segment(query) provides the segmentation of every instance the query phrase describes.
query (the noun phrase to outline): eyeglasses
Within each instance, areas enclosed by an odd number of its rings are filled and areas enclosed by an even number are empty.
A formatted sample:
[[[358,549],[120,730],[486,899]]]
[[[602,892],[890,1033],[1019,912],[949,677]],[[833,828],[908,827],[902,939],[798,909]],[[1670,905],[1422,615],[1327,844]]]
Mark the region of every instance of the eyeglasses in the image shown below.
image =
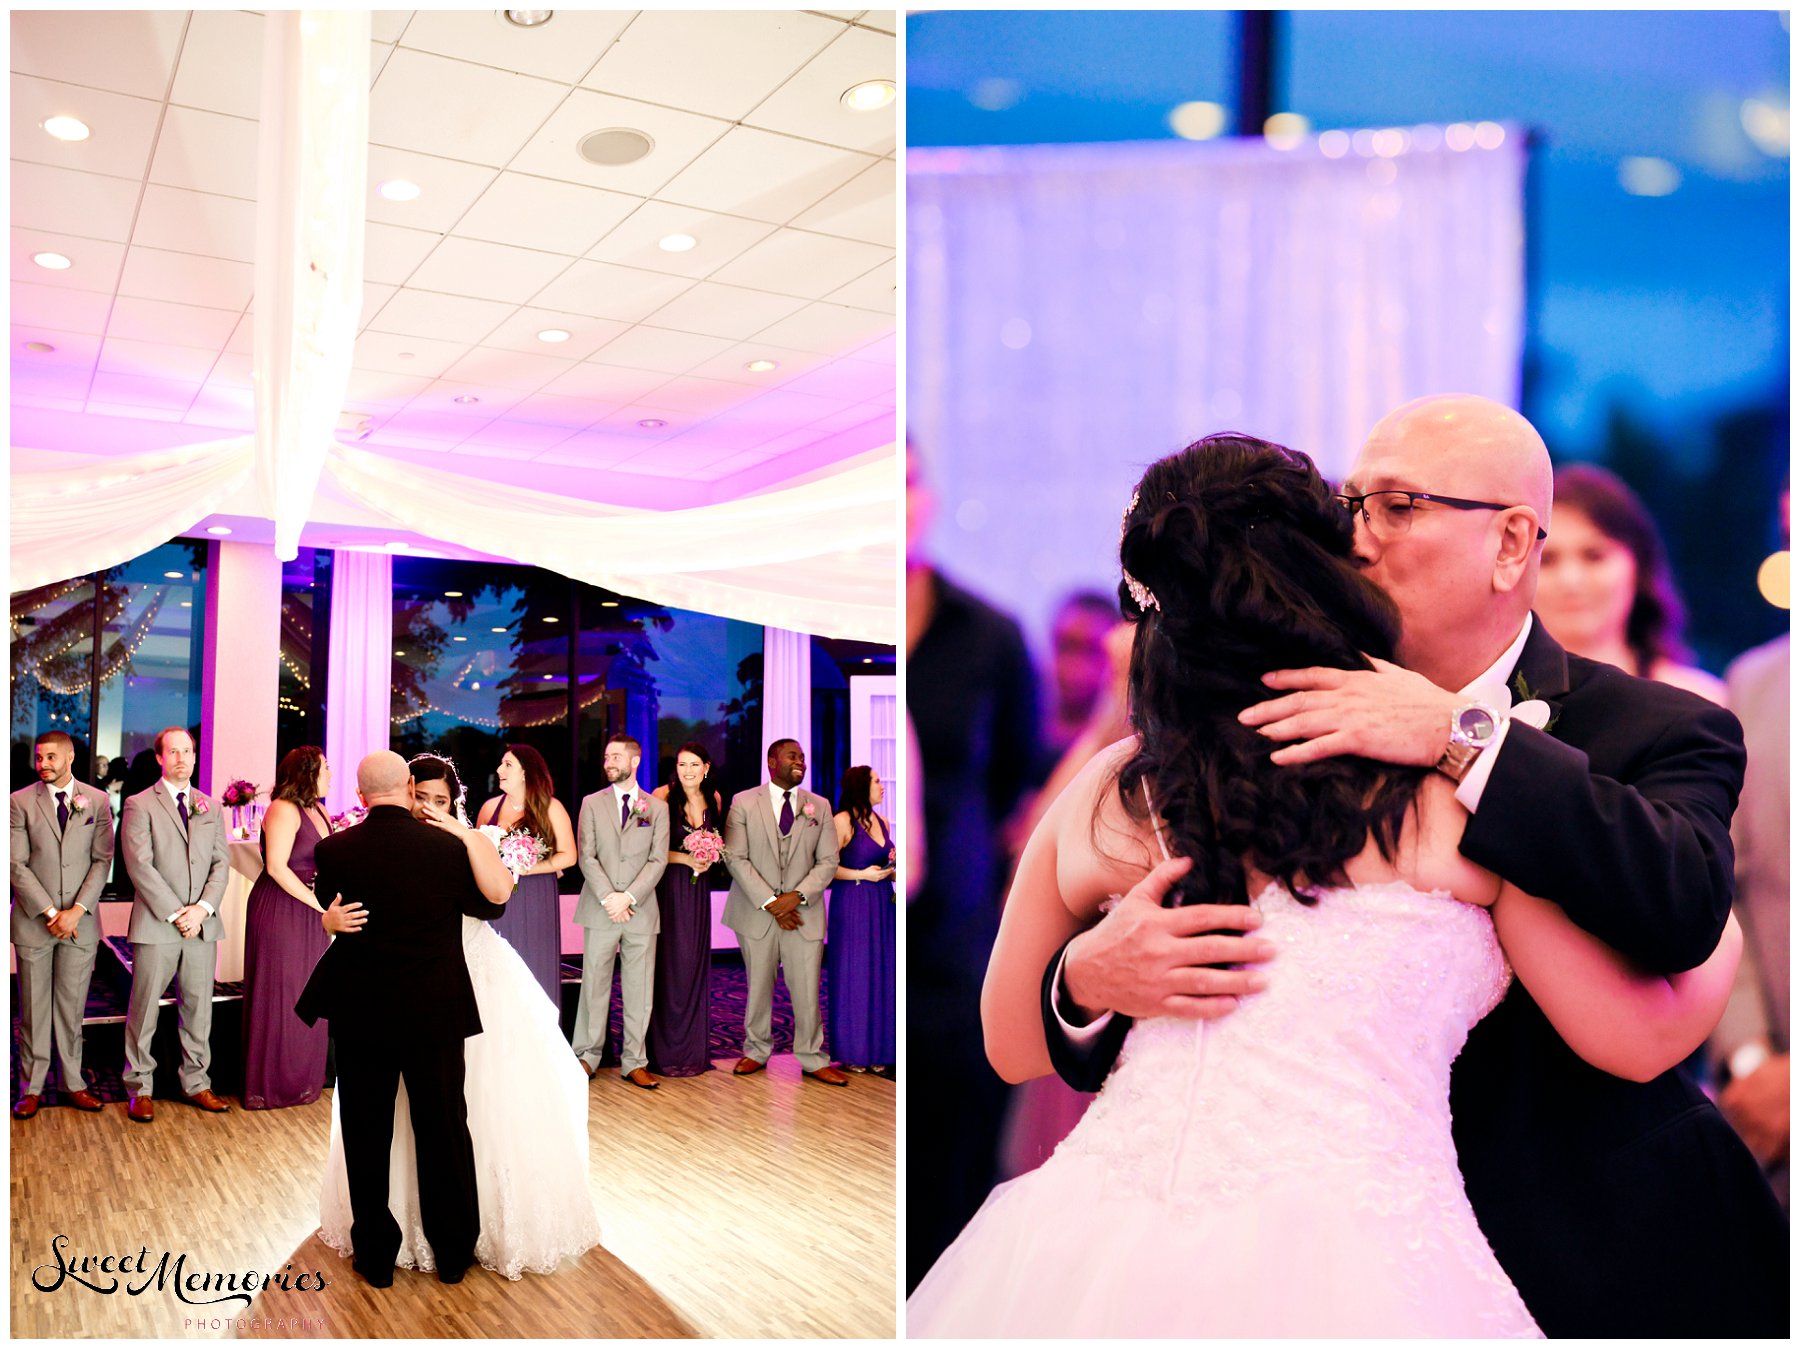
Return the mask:
[[[1505,511],[1519,508],[1514,506],[1397,489],[1383,489],[1355,495],[1337,494],[1335,499],[1354,517],[1358,513],[1377,539],[1385,541],[1405,534],[1410,527],[1417,502],[1429,502],[1463,511],[1478,510]],[[1547,533],[1541,526],[1537,531],[1537,540],[1547,539]]]

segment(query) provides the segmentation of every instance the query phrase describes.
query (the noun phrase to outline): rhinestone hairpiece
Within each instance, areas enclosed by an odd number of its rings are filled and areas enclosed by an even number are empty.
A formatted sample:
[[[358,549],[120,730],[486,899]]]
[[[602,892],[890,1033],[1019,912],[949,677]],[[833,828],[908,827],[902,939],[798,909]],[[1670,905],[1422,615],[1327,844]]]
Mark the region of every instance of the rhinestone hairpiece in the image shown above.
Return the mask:
[[[1128,591],[1140,610],[1160,610],[1161,606],[1153,592],[1126,569],[1123,573],[1123,578]],[[1120,538],[1122,544],[1127,530],[1130,516],[1139,503],[1140,495],[1135,488],[1121,519]]]

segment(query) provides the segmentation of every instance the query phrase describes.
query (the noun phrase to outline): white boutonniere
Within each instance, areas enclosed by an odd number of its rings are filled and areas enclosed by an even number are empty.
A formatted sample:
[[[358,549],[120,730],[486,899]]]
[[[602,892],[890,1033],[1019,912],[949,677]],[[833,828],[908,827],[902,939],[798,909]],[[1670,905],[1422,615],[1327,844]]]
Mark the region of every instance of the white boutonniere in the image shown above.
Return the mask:
[[[802,814],[808,819],[814,819],[816,815],[816,807],[813,802],[809,801],[802,806]]]
[[[1551,711],[1549,706],[1544,700],[1532,698],[1519,703],[1512,707],[1510,714],[1511,719],[1516,720],[1540,730],[1546,730],[1551,720]]]

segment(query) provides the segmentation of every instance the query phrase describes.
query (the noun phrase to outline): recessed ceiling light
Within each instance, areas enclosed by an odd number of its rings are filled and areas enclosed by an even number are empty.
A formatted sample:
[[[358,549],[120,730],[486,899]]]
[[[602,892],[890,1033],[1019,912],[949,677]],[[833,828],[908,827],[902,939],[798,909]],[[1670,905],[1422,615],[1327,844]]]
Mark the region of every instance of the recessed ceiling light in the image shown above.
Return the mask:
[[[386,200],[397,202],[409,202],[417,199],[421,194],[421,187],[409,180],[396,178],[383,181],[377,187],[378,194]]]
[[[618,166],[634,162],[648,155],[654,147],[654,141],[645,132],[627,128],[609,128],[588,133],[578,142],[577,153],[588,162],[605,167]]]
[[[548,615],[543,618],[544,623],[555,624],[560,622],[560,618],[552,615]]]
[[[489,630],[494,633],[505,633],[508,629],[503,626],[494,626]]]
[[[407,360],[414,359],[414,353],[409,351],[397,353],[398,358]]]
[[[548,22],[556,11],[546,10],[503,10],[500,15],[508,23],[521,28],[531,28],[540,26]]]
[[[692,250],[697,244],[697,239],[693,236],[683,233],[673,233],[661,239],[658,246],[663,251],[674,253],[680,253]]]
[[[91,133],[87,124],[72,116],[61,115],[51,117],[42,123],[43,129],[53,137],[66,142],[78,142],[88,139]]]
[[[778,368],[779,363],[775,361],[766,359],[758,359],[746,363],[745,369],[758,373],[770,371]]]
[[[455,396],[452,401],[456,404],[467,405],[478,403],[480,400],[478,396],[467,394]]]
[[[178,607],[188,608],[192,607],[192,601],[181,601]]]
[[[459,635],[451,637],[453,642],[465,642],[468,640],[466,636]]]
[[[863,657],[861,663],[868,664],[873,663],[873,657]]]
[[[165,579],[184,579],[186,574],[180,571],[172,570],[164,572]]]
[[[459,590],[448,590],[444,592],[444,598],[462,598],[464,593]]]
[[[231,535],[233,531],[231,527],[220,525],[216,525],[208,528],[207,532],[212,535],[222,537]]]
[[[890,80],[872,80],[859,83],[846,90],[840,97],[840,102],[851,111],[874,111],[889,105],[896,98],[896,85]]]
[[[600,607],[609,608],[613,608],[620,607],[618,601],[612,601],[602,601]]]
[[[638,420],[638,426],[645,429],[659,429],[665,427],[667,424],[665,420],[656,418],[647,418]]]
[[[404,650],[396,649],[393,654],[397,657],[404,657],[405,653]]]
[[[538,340],[548,343],[560,343],[569,340],[570,334],[567,330],[552,328],[539,331],[536,335]]]
[[[33,256],[34,263],[46,269],[53,270],[67,270],[73,265],[68,257],[54,252],[40,252]]]
[[[30,352],[42,354],[53,353],[56,349],[52,344],[40,341],[30,341],[24,344],[24,349]]]

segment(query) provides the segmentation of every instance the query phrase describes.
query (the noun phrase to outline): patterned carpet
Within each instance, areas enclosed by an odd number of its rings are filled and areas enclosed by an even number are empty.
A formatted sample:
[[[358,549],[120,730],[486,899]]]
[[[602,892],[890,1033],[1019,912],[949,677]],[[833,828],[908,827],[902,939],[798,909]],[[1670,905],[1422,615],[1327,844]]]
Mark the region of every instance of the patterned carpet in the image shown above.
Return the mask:
[[[123,1103],[123,1021],[129,996],[128,947],[118,939],[108,939],[97,959],[86,1010],[84,1065],[91,1090],[104,1101]],[[740,1053],[747,992],[746,972],[737,953],[715,953],[709,985],[710,1001],[709,1058],[734,1060]],[[219,982],[215,987],[211,1074],[216,1091],[235,1098],[241,1090],[241,984]],[[164,1004],[152,1048],[158,1064],[154,1095],[167,1098],[180,1096],[177,1078],[179,1055],[177,1016],[171,996]],[[792,1007],[779,977],[773,994],[773,1041],[775,1053],[791,1051],[794,1029]],[[564,959],[561,1016],[565,1037],[572,1033],[580,972],[579,960]],[[607,1048],[601,1067],[616,1067],[622,1030],[621,1002],[616,971]],[[58,1068],[52,1060],[43,1103],[57,1105]],[[17,1052],[12,1057],[8,1102],[16,1100],[21,1090]],[[19,1037],[17,977],[12,982],[12,1042],[16,1048]],[[821,970],[821,1002],[828,1007],[827,975]]]

